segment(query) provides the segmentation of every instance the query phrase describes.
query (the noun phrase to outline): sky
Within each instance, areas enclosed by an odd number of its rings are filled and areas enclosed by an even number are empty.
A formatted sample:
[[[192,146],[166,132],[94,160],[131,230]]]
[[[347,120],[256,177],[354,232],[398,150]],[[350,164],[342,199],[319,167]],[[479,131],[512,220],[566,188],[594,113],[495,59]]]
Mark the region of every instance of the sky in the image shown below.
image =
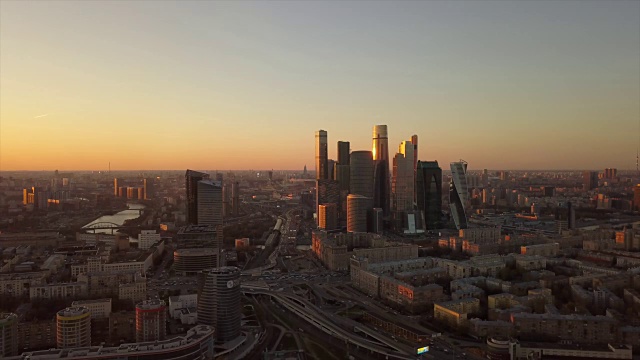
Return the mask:
[[[0,170],[106,170],[162,169],[291,169],[314,168],[314,132],[322,128],[328,132],[330,158],[336,158],[336,141],[351,141],[351,150],[370,150],[373,124],[388,124],[391,157],[401,141],[419,135],[419,160],[438,160],[442,165],[464,158],[472,169],[634,169],[640,138],[640,1],[426,1],[422,2],[252,1],[4,1],[0,2]]]

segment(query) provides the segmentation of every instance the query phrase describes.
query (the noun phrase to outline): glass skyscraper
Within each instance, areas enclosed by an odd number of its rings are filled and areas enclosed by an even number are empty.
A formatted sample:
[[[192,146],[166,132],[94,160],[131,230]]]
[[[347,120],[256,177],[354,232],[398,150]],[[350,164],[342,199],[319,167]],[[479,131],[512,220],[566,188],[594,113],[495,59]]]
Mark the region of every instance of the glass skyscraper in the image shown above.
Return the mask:
[[[452,162],[450,165],[452,174],[449,195],[451,214],[457,229],[464,229],[468,228],[466,210],[468,202],[468,189],[466,176],[467,168],[467,162],[461,160],[460,162]]]

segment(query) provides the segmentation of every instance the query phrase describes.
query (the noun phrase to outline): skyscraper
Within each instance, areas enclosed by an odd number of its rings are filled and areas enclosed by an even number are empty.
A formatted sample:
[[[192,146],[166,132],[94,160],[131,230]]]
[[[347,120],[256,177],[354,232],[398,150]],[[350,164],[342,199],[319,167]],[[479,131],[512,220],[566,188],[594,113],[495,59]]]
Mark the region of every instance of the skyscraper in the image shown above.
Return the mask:
[[[117,178],[114,178],[114,196],[117,197],[118,197],[118,189],[120,185],[119,186],[119,182],[121,185],[121,180]]]
[[[374,183],[373,179],[374,171],[374,163],[371,151],[352,151],[350,159],[350,194],[355,194],[364,196],[373,199],[374,191]]]
[[[187,224],[198,224],[198,205],[197,201],[198,195],[198,182],[201,180],[210,178],[208,174],[203,173],[191,170],[187,170],[185,175],[186,195],[187,207]]]
[[[598,172],[592,171],[584,171],[583,174],[583,190],[588,191],[592,190],[598,187]]]
[[[350,142],[341,141],[337,141],[337,160],[338,164],[343,165],[349,165],[350,163]]]
[[[438,229],[442,227],[441,221],[442,213],[442,170],[439,166],[437,161],[418,161],[416,187],[417,207],[423,218],[423,223],[426,230]]]
[[[240,196],[239,183],[237,180],[232,183],[231,194],[232,192],[231,207],[232,215],[236,218],[239,214],[239,207],[240,203],[239,196]]]
[[[220,267],[203,270],[199,275],[198,300],[197,304],[198,320],[198,324],[213,326],[216,330],[217,339],[221,342],[227,342],[236,338],[240,335],[241,317],[241,301],[240,278],[240,270],[235,267]]]
[[[328,179],[317,179],[316,182],[316,205],[317,223],[319,224],[320,216],[319,206],[323,204],[335,204],[338,211],[338,216],[342,215],[341,208],[341,192],[339,183],[337,181]]]
[[[372,208],[372,199],[361,195],[349,194],[347,198],[347,232],[367,232],[367,216]]]
[[[468,202],[468,192],[466,178],[467,162],[461,160],[460,162],[452,162],[450,165],[452,174],[449,195],[451,214],[457,229],[467,229],[467,219],[466,210]]]
[[[335,230],[337,227],[338,221],[338,212],[337,207],[335,203],[331,203],[327,204],[319,204],[318,223],[319,223],[318,227],[322,229],[329,230]]]
[[[375,165],[374,176],[374,206],[383,209],[383,213],[385,217],[389,216],[390,210],[390,182],[389,159],[388,140],[387,125],[375,125],[373,129],[373,141],[372,152]]]
[[[327,132],[323,130],[318,130],[315,135],[316,151],[316,179],[328,179],[328,173],[329,175],[328,166],[328,139]]]
[[[202,180],[197,183],[197,225],[210,225],[217,226],[223,224],[222,205],[222,185],[219,181],[207,180]]]
[[[398,213],[413,210],[415,185],[414,181],[415,177],[414,168],[414,149],[413,144],[409,141],[404,141],[400,144],[398,152],[395,156],[393,162],[392,191],[392,207],[393,211]]]

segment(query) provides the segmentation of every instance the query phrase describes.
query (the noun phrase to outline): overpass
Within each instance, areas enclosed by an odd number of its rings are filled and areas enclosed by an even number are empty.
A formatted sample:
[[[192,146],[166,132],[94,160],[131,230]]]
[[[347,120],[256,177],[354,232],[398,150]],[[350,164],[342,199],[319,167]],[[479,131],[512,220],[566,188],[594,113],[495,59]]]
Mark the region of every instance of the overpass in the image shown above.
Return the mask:
[[[311,304],[290,294],[283,294],[261,289],[256,289],[242,285],[242,292],[246,294],[266,295],[277,301],[286,308],[322,331],[332,336],[340,339],[344,339],[360,348],[363,348],[382,355],[389,359],[415,359],[415,355],[411,355],[416,350],[411,347],[403,345],[380,334],[376,334],[376,339],[384,344],[378,344],[355,334],[332,322],[325,317],[320,310]],[[364,330],[360,326],[358,330]]]

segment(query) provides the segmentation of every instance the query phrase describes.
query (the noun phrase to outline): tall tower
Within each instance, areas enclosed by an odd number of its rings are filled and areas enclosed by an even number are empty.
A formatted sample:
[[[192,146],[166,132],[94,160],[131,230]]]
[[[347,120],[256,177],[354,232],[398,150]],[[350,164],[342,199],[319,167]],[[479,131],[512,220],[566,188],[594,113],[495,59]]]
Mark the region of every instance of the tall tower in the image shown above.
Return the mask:
[[[235,267],[220,267],[203,270],[199,275],[198,300],[197,306],[198,316],[198,324],[213,326],[216,330],[217,339],[221,342],[226,342],[235,339],[240,335],[241,317],[241,301],[240,278],[240,270]]]
[[[415,178],[413,144],[409,141],[403,141],[399,147],[398,153],[395,155],[393,163],[392,190],[392,207],[394,212],[405,212],[413,210],[415,184],[414,180]]]
[[[425,230],[430,230],[442,228],[441,222],[442,212],[442,170],[439,166],[437,161],[419,161],[417,169],[416,189],[417,207],[423,218],[423,222]]]
[[[209,175],[207,174],[191,170],[187,170],[185,176],[186,193],[187,209],[187,222],[190,224],[198,224],[198,206],[197,202],[198,194],[198,183],[200,180],[209,179]]]
[[[328,179],[328,139],[327,132],[323,130],[318,130],[315,135],[316,153],[316,179]]]
[[[372,152],[375,165],[374,178],[374,207],[378,207],[383,209],[383,216],[388,217],[390,210],[390,182],[389,159],[388,140],[387,125],[375,125],[373,128],[373,141]]]
[[[231,192],[232,197],[231,201],[231,205],[232,215],[236,218],[239,214],[239,207],[240,203],[239,196],[240,196],[239,183],[237,180],[232,183]]]
[[[216,229],[223,226],[223,211],[222,184],[218,181],[206,179],[198,182],[197,185],[197,225],[208,225],[216,227]],[[221,234],[217,231],[216,240],[219,249],[222,247],[222,241]]]
[[[136,305],[136,342],[159,341],[164,340],[166,336],[166,314],[167,310],[163,300],[156,299],[154,300],[146,300],[141,302]]]
[[[347,200],[347,232],[367,232],[367,216],[371,209],[372,199],[361,195],[349,194]]]
[[[337,144],[337,160],[338,164],[343,165],[349,165],[350,163],[350,142],[342,141],[338,141]]]
[[[352,151],[350,159],[350,194],[355,194],[364,196],[373,199],[374,191],[374,163],[372,153],[371,151]]]
[[[87,347],[91,346],[91,318],[89,309],[85,307],[69,307],[57,312],[56,319],[56,329],[57,347],[61,349],[80,347]]]
[[[457,229],[467,229],[467,217],[466,212],[468,201],[468,190],[466,177],[467,167],[467,162],[462,160],[459,162],[453,162],[450,164],[452,175],[449,195],[450,201],[451,215],[455,223]]]
[[[118,191],[119,183],[121,183],[120,179],[116,178],[114,178],[114,196],[117,197],[118,197]]]

